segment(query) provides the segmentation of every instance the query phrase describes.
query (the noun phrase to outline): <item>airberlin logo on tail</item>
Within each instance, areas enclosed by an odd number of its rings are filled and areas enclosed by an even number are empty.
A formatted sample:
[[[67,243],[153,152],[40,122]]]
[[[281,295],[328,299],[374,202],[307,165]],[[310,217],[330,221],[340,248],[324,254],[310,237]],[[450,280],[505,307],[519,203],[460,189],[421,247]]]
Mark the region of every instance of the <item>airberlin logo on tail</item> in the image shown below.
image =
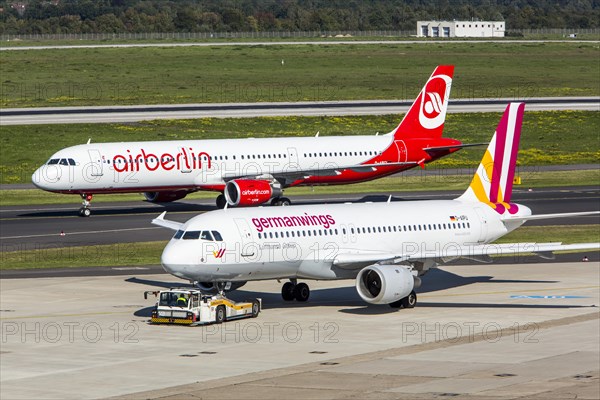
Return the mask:
[[[226,250],[224,248],[217,251],[213,251],[213,253],[214,257],[218,259],[223,257],[224,254]]]
[[[421,96],[421,104],[419,112],[419,121],[422,126],[427,129],[436,129],[444,123],[447,106],[452,80],[448,75],[437,75],[430,78],[423,90]]]

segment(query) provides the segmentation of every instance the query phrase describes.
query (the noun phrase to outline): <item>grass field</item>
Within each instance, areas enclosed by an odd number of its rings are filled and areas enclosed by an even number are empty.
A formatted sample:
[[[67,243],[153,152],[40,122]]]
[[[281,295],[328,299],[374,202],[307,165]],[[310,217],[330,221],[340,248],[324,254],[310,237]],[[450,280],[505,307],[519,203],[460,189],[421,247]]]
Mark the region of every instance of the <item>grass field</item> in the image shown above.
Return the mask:
[[[274,117],[226,119],[164,120],[126,124],[86,124],[7,126],[0,126],[0,183],[21,183],[30,182],[33,171],[59,149],[86,142],[90,138],[95,142],[112,142],[146,140],[212,139],[219,138],[313,136],[318,130],[321,136],[371,134],[391,131],[401,119],[401,115],[381,116],[313,117]],[[599,112],[574,111],[525,112],[518,165],[580,164],[600,162],[600,117]],[[444,135],[470,143],[488,143],[500,118],[501,113],[468,113],[464,114],[448,114]],[[435,162],[431,167],[450,168],[474,168],[480,160],[484,147],[464,150]]]
[[[0,252],[0,270],[17,269],[110,266],[132,266],[155,265],[160,263],[160,256],[166,244],[165,240],[155,242],[149,242],[58,248],[8,252]],[[596,225],[578,225],[574,226],[544,226],[522,227],[498,241],[500,243],[525,242],[562,242],[566,243],[597,242],[600,238],[600,227]]]
[[[1,90],[0,107],[186,103],[374,99],[414,98],[435,66],[439,64],[457,65],[452,98],[472,98],[598,95],[600,86],[600,50],[597,43],[449,43],[440,44],[423,42],[416,44],[343,45],[228,46],[149,48],[99,48],[3,52],[0,61]]]

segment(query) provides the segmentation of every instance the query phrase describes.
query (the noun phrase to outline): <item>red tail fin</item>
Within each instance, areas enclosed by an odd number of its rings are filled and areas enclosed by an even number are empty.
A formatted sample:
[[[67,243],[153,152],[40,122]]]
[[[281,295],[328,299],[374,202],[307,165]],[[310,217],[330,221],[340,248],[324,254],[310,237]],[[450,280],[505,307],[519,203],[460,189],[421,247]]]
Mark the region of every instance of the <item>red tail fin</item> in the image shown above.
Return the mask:
[[[429,79],[405,116],[394,132],[394,136],[396,140],[408,138],[438,138],[442,136],[449,97],[451,88],[454,66],[450,65],[448,66],[438,66]]]

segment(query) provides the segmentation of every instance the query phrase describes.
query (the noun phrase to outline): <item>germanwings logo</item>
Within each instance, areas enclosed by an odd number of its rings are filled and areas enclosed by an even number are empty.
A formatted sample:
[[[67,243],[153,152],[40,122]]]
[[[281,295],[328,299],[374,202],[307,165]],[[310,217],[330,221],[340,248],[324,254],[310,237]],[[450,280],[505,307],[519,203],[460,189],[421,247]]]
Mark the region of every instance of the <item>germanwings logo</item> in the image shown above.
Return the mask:
[[[226,250],[225,251],[225,248],[218,250],[213,252],[214,257],[218,259],[223,257],[224,254]]]
[[[468,189],[461,197],[472,201],[475,200],[487,204],[500,214],[515,214],[518,210],[518,205],[511,203],[512,190],[521,131],[524,108],[524,103],[509,103],[499,123],[495,133],[488,147]]]
[[[452,78],[441,73],[430,78],[424,87],[421,93],[421,106],[419,110],[419,121],[422,126],[427,129],[436,129],[444,123],[451,86]]]

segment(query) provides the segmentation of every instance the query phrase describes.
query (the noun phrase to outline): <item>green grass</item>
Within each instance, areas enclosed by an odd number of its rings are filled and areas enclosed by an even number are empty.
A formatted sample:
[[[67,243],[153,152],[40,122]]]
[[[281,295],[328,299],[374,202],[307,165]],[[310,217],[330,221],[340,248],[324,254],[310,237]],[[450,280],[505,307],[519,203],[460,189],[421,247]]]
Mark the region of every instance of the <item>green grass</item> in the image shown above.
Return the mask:
[[[54,268],[90,267],[109,266],[135,266],[160,264],[160,257],[167,242],[162,240],[156,242],[122,243],[107,245],[100,245],[56,248],[6,252],[0,252],[0,270],[17,269]]]
[[[0,126],[0,183],[26,183],[31,181],[31,174],[55,152],[66,147],[84,143],[90,138],[95,142],[112,142],[146,140],[216,139],[246,137],[284,137],[313,136],[318,130],[321,136],[342,135],[369,135],[392,130],[401,119],[401,115],[380,116],[310,117],[272,117],[229,119],[208,118],[189,120],[162,120],[125,124],[76,124],[54,125]],[[538,165],[596,163],[600,162],[600,116],[598,112],[584,111],[525,112],[519,158],[519,165]],[[470,143],[488,143],[500,117],[501,113],[448,114],[444,135]],[[474,168],[482,158],[483,147],[464,150],[435,162],[431,167],[442,168]]]
[[[596,43],[450,43],[426,43],[411,44],[345,45],[226,46],[151,48],[106,48],[18,51],[4,51],[0,60],[1,91],[0,106],[7,107],[229,102],[376,99],[414,98],[435,66],[439,64],[453,64],[457,65],[452,98],[472,98],[598,95],[600,84],[600,49]]]
[[[365,194],[370,193],[389,194],[393,192],[406,192],[428,190],[456,190],[461,191],[466,189],[472,178],[471,174],[457,175],[446,174],[443,170],[439,170],[437,174],[425,176],[410,176],[402,175],[395,177],[387,177],[372,181],[348,185],[308,187],[301,187],[286,189],[285,194],[292,197],[301,195],[320,194]],[[522,179],[521,185],[516,185],[515,190],[542,187],[571,186],[591,186],[600,184],[600,169],[593,170],[561,171],[529,171],[518,174]],[[74,204],[74,208],[80,201],[79,197],[75,195],[54,194],[35,189],[9,190],[0,190],[0,206],[55,204]],[[108,202],[131,201],[140,201],[144,199],[140,193],[125,194],[95,195],[93,204]],[[216,192],[197,192],[187,196],[185,200],[216,198]]]
[[[59,248],[6,252],[0,252],[0,270],[17,269],[91,267],[100,266],[138,266],[159,264],[161,255],[167,241],[158,241],[156,242],[146,242]],[[501,243],[522,242],[555,242],[560,241],[565,243],[596,242],[600,240],[600,225],[577,225],[575,226],[543,226],[523,227],[497,241]]]

